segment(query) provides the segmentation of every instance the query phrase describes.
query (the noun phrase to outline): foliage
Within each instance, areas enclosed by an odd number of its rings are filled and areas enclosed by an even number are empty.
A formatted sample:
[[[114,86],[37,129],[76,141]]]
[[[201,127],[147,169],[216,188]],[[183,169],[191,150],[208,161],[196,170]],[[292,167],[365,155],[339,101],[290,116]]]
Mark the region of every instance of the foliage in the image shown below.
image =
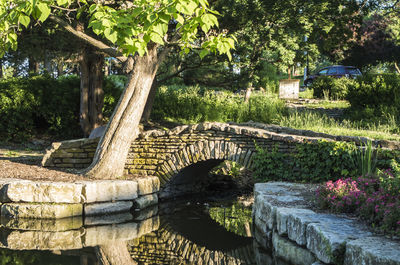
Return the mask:
[[[203,57],[210,52],[217,52],[231,56],[230,49],[234,47],[234,39],[225,37],[225,34],[207,34],[211,28],[218,27],[217,12],[210,9],[207,0],[161,1],[152,0],[135,2],[134,6],[124,2],[117,4],[86,0],[82,1],[62,0],[39,0],[35,1],[1,0],[0,5],[0,46],[0,58],[9,49],[17,49],[18,33],[31,25],[39,25],[50,17],[54,22],[61,23],[52,16],[56,15],[77,21],[82,17],[86,17],[89,21],[87,26],[101,39],[111,43],[116,46],[126,55],[137,53],[142,56],[147,52],[148,44],[153,43],[163,45],[168,41],[166,37],[169,29],[170,22],[175,24],[174,34],[180,37],[173,41],[181,47],[184,52],[189,52],[195,40],[199,38],[199,31],[203,32],[200,56]]]
[[[348,51],[345,60],[342,62],[345,64],[354,65],[361,68],[367,65],[376,65],[382,62],[397,62],[400,55],[400,47],[399,43],[396,43],[396,30],[394,26],[396,22],[396,18],[378,13],[374,13],[372,16],[368,17],[364,20],[358,33],[359,37],[354,39],[354,43],[350,50]]]
[[[356,82],[349,86],[349,92],[347,98],[351,105],[351,109],[355,115],[363,116],[364,119],[388,119],[391,117],[398,123],[400,120],[400,76],[387,74],[385,75],[366,75],[359,79]]]
[[[333,179],[337,179],[343,176],[350,176],[356,173],[356,168],[351,160],[351,156],[355,149],[355,145],[351,143],[320,141],[316,143],[305,142],[301,144],[297,144],[295,152],[279,152],[276,146],[270,150],[266,149],[257,148],[257,152],[253,159],[253,170],[255,178],[259,181],[282,180],[302,182],[319,182]]]
[[[358,171],[359,175],[372,175],[376,173],[377,159],[378,155],[377,153],[377,149],[374,149],[372,145],[372,141],[370,140],[369,139],[361,149],[356,148],[352,156],[352,157],[354,164],[357,168],[357,165],[359,169]]]
[[[45,75],[28,78],[13,78],[0,81],[0,139],[5,140],[19,141],[25,140],[35,134],[42,133],[48,133],[64,139],[81,136],[81,130],[79,124],[79,78],[76,76],[67,76],[56,79]],[[119,97],[121,90],[115,81],[116,77],[105,79],[105,98],[107,99],[104,108],[105,114],[110,115],[116,103],[115,99]]]
[[[228,91],[203,90],[197,86],[184,87],[174,86],[167,87],[163,86],[158,89],[152,113],[152,118],[156,120],[166,119],[175,120],[186,123],[194,123],[206,121],[216,121],[225,122],[229,121],[238,122],[243,122],[251,120],[267,123],[271,123],[275,118],[284,113],[286,113],[286,109],[283,102],[275,96],[268,94],[254,94],[247,103],[243,103],[243,97]]]
[[[335,78],[328,76],[320,76],[313,82],[312,87],[314,94],[313,94],[315,98],[325,98],[338,100],[339,99],[345,99],[347,95],[349,86],[355,83],[354,79],[344,78]]]
[[[225,228],[227,231],[232,232],[236,234],[241,236],[248,237],[251,230],[252,220],[251,215],[252,217],[252,212],[251,208],[247,208],[242,205],[238,204],[234,204],[230,207],[211,207],[209,210],[210,217]]]
[[[316,200],[320,207],[331,210],[335,212],[342,212],[355,213],[367,221],[375,228],[386,233],[400,235],[400,175],[394,173],[390,170],[385,170],[376,175],[364,175],[354,179],[349,178],[345,179],[340,179],[335,182],[329,181],[321,186],[316,192]]]

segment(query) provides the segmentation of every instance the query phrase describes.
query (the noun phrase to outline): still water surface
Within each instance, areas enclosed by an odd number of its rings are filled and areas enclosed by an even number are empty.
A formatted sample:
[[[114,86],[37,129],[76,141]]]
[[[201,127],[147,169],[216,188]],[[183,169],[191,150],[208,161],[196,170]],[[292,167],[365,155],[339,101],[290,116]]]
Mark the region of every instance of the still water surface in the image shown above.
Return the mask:
[[[257,258],[259,250],[252,237],[251,209],[237,203],[222,204],[218,203],[207,203],[203,202],[181,203],[177,202],[164,204],[132,214],[127,213],[98,218],[88,217],[83,220],[79,218],[54,221],[34,220],[2,220],[2,224],[0,240],[0,265],[12,264],[29,265],[33,264],[48,265],[95,265],[100,264],[98,260],[99,253],[106,253],[106,255],[130,258],[129,264],[227,264],[231,265],[242,264],[268,264]]]

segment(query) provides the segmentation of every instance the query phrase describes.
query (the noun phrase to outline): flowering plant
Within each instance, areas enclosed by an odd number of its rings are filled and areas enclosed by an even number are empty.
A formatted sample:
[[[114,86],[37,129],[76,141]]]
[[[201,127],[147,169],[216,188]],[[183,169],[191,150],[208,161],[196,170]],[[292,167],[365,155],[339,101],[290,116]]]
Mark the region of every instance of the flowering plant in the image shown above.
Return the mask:
[[[328,181],[318,188],[316,192],[316,201],[321,208],[328,209],[335,212],[350,213],[355,213],[375,227],[387,233],[400,235],[400,176],[392,173],[391,169],[380,172],[377,176],[366,175],[361,176],[356,179],[348,178],[344,179],[342,178],[334,182]]]

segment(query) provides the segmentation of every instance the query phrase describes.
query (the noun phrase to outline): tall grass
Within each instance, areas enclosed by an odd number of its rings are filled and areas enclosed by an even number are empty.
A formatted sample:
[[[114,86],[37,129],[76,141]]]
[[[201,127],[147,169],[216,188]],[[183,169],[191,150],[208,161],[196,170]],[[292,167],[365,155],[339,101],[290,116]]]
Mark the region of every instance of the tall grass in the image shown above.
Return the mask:
[[[344,120],[340,121],[320,113],[308,111],[301,112],[295,112],[285,116],[281,116],[277,124],[281,126],[290,127],[298,129],[304,129],[336,135],[344,135],[366,137],[374,139],[379,139],[400,140],[400,135],[394,134],[398,129],[397,123],[393,121],[390,123],[365,123],[362,121],[358,121]]]
[[[207,121],[230,122],[242,122],[253,121],[272,124],[299,129],[303,129],[337,135],[345,135],[369,137],[375,139],[383,139],[400,140],[400,135],[394,134],[400,130],[394,117],[389,117],[383,122],[377,122],[353,121],[348,119],[339,121],[329,117],[321,113],[309,111],[295,112],[290,112],[283,101],[278,98],[276,94],[266,93],[254,93],[247,103],[244,102],[244,96],[231,92],[223,90],[219,91],[202,88],[198,86],[164,86],[160,88],[156,96],[155,102],[152,113],[152,120],[166,120],[183,123],[195,123]]]
[[[194,123],[208,121],[229,122],[227,121],[238,122],[243,122],[251,120],[267,123],[271,123],[277,120],[277,117],[287,114],[287,110],[283,101],[279,100],[276,95],[255,93],[246,104],[242,96],[228,91],[217,91],[209,90],[203,91],[199,86],[181,87],[176,86],[168,87],[163,86],[159,90],[156,96],[154,107],[152,113],[152,118],[158,120],[162,119],[178,121],[184,123]]]
[[[360,176],[365,176],[367,175],[371,176],[376,173],[377,159],[378,154],[377,153],[377,149],[373,149],[373,145],[371,140],[369,140],[360,148],[355,148],[355,149],[352,154],[352,159],[353,163],[356,169],[357,167],[359,172],[358,172]]]

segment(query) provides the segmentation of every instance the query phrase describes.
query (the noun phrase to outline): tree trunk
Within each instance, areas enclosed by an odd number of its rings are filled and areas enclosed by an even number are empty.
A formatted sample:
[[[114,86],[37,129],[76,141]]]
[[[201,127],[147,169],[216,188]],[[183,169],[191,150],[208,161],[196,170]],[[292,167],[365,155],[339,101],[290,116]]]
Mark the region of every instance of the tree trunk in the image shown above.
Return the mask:
[[[38,61],[32,57],[29,57],[28,60],[28,66],[29,70],[28,68],[29,75],[34,75],[38,74],[40,69],[40,65]]]
[[[101,138],[96,151],[92,164],[83,172],[89,177],[100,179],[112,179],[117,178],[123,175],[125,162],[131,143],[137,136],[139,132],[139,123],[159,64],[162,59],[157,56],[157,46],[154,45],[148,48],[148,53],[142,57],[137,56],[134,67],[130,74],[128,83],[115,109],[107,126],[105,134]]]
[[[400,69],[397,63],[398,62],[394,62],[394,64],[397,74],[399,74],[400,76]]]
[[[92,130],[102,125],[102,118],[103,120],[102,110],[104,103],[104,93],[102,88],[103,84],[103,75],[102,70],[104,62],[104,57],[98,53],[89,48],[83,50],[80,61],[81,77],[81,82],[80,86],[81,90],[80,111],[80,122],[82,130],[85,136],[88,136]]]
[[[54,76],[53,74],[51,62],[51,56],[49,52],[49,51],[46,50],[45,52],[44,61],[44,67],[45,71],[52,76]]]
[[[1,59],[0,60],[0,78],[1,80],[4,76],[3,69],[3,63]]]
[[[159,85],[157,80],[158,79],[154,78],[149,95],[142,115],[141,121],[144,122],[148,122],[150,118],[151,113],[154,103],[158,86]]]
[[[103,245],[96,247],[95,252],[96,250],[96,255],[100,264],[103,265],[137,265],[137,262],[134,261],[128,251],[126,242],[113,242],[112,244],[108,245]]]

